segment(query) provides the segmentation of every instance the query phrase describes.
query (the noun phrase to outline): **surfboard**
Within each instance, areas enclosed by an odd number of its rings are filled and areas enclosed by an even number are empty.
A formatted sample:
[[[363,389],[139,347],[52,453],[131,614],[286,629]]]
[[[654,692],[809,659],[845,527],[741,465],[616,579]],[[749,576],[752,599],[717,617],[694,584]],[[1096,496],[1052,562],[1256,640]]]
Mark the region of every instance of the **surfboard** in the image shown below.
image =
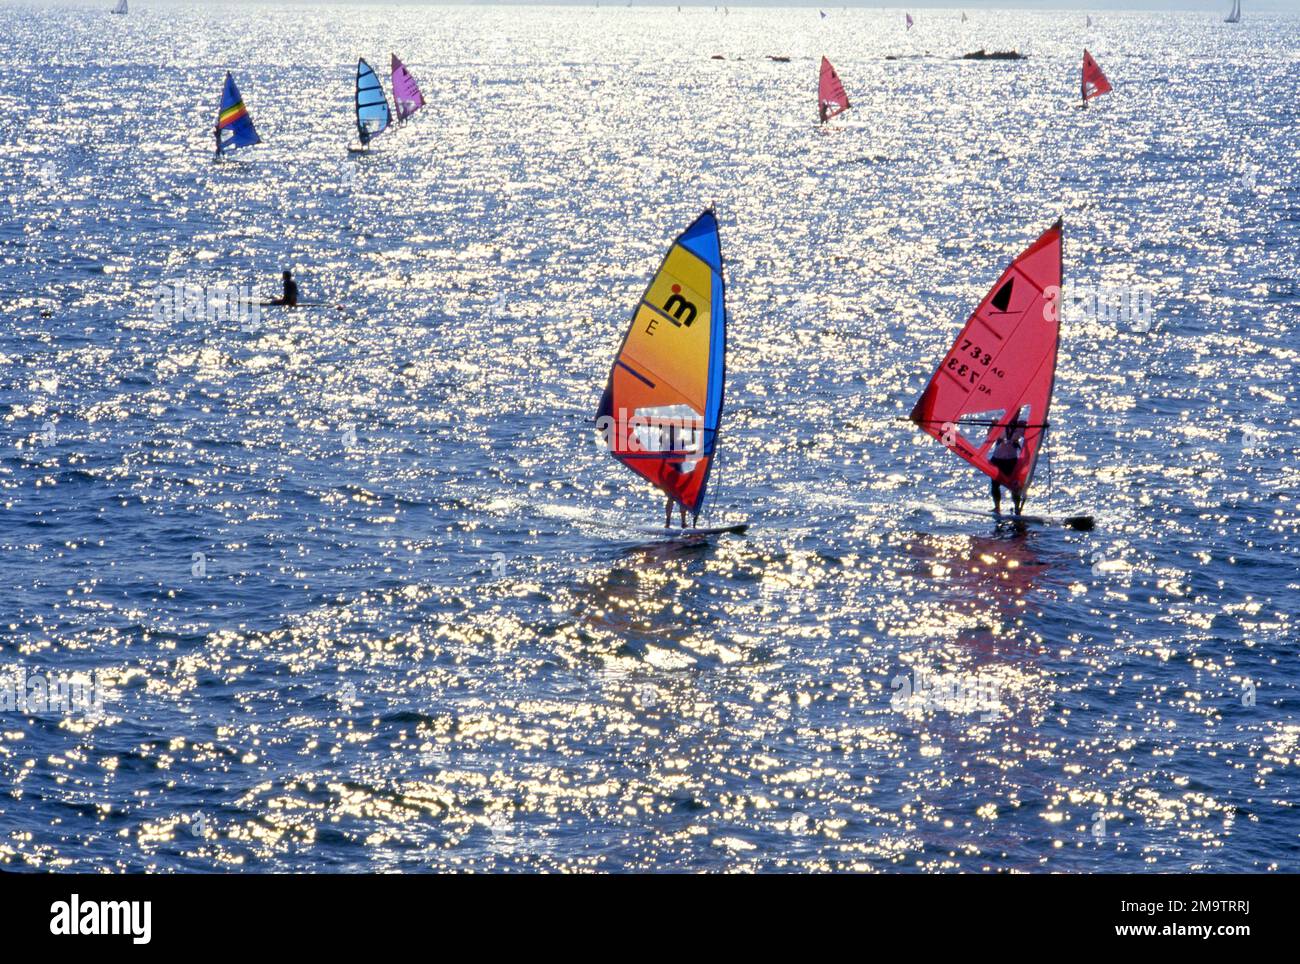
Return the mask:
[[[704,537],[725,534],[743,534],[750,528],[748,523],[735,524],[712,527],[689,527],[685,528],[644,526],[632,526],[627,531],[645,535],[664,536],[670,539]]]
[[[1082,531],[1092,531],[1095,527],[1095,518],[1090,514],[1055,515],[1000,513],[989,510],[977,510],[954,507],[924,506],[926,510],[936,516],[946,512],[991,519],[998,524],[1026,524],[1046,526],[1060,526]]]
[[[300,301],[293,305],[287,305],[273,301],[263,301],[258,304],[263,307],[299,308],[308,307],[321,307],[330,308],[336,310],[344,310],[343,304],[336,304],[320,302],[308,302]]]

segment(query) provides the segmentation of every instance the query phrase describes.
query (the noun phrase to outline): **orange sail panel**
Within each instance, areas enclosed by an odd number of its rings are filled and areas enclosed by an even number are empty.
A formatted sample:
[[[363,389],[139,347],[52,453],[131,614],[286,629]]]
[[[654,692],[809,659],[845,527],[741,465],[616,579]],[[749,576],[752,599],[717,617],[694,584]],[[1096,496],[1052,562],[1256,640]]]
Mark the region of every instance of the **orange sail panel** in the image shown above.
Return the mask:
[[[1059,220],[1010,264],[977,308],[939,366],[910,416],[923,430],[945,444],[952,452],[1003,484],[1022,492],[1030,483],[1046,430],[1057,357],[1062,256],[1062,226]],[[1020,455],[1014,468],[1004,472],[990,462],[991,451],[1013,419],[1020,424],[1012,434],[1020,444]]]
[[[850,108],[846,92],[835,70],[824,55],[820,67],[819,90],[819,111],[820,119],[822,123]]]
[[[616,357],[597,415],[597,427],[612,455],[689,510],[698,513],[704,499],[707,480],[713,461],[724,394],[726,315],[718,222],[712,210],[705,211],[675,240],[634,311],[632,322]]]
[[[1112,87],[1092,55],[1085,49],[1083,56],[1081,88],[1081,95],[1084,102],[1091,98],[1110,92]]]

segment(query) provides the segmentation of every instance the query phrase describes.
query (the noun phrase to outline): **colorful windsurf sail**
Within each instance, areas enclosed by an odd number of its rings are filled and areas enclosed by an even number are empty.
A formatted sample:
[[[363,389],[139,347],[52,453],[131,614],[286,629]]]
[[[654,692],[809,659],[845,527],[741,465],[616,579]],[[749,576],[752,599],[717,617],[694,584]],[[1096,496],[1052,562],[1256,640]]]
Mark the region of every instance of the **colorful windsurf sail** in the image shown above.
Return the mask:
[[[913,27],[914,21],[910,14],[905,14],[905,21],[906,25],[905,29],[909,30]]]
[[[1111,91],[1111,86],[1101,69],[1089,52],[1085,49],[1083,56],[1081,88],[1081,96],[1083,102]]]
[[[260,143],[261,139],[257,133],[231,73],[227,72],[225,79],[217,119],[217,152],[221,153],[234,148],[254,145]]]
[[[1057,358],[1062,262],[1062,223],[1058,220],[1009,265],[966,323],[911,412],[910,419],[961,458],[1013,490],[1025,492],[1033,476],[1041,443],[1046,433]],[[991,462],[991,450],[1014,421],[1013,436],[1020,444],[1020,455],[1014,467],[1005,471]]]
[[[426,104],[417,83],[395,53],[391,55],[391,82],[394,104],[398,122],[404,121]]]
[[[355,96],[356,120],[360,141],[364,145],[372,138],[383,132],[391,123],[391,114],[386,96],[379,79],[368,63],[363,59],[359,59],[357,64]]]
[[[705,498],[706,486],[713,461],[723,403],[727,320],[718,222],[713,210],[706,210],[675,240],[636,307],[630,327],[617,354],[597,415],[597,427],[612,455],[685,508],[698,514]]]
[[[826,57],[822,57],[820,68],[819,89],[818,93],[820,121],[824,122],[850,108],[849,100],[842,84],[835,70]]]

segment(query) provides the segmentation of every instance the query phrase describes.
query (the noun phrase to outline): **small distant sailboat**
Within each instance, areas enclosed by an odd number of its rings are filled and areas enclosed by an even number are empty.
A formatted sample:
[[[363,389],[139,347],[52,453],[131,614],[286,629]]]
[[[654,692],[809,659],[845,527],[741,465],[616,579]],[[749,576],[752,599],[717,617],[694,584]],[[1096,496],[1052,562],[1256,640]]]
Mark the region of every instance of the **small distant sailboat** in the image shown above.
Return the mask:
[[[215,134],[217,156],[235,148],[255,145],[262,142],[257,133],[231,73],[227,72],[218,111]]]
[[[1015,493],[1027,494],[1049,423],[1048,414],[1052,396],[1059,340],[1059,310],[1062,279],[1062,223],[1059,219],[1008,266],[974,311],[938,367],[909,416],[912,421],[962,459]],[[1003,459],[993,462],[993,449],[1005,437],[1012,437],[1018,452],[1014,465]],[[1059,520],[1016,515],[1020,521],[1058,521],[1077,529],[1092,529],[1092,516],[1074,516]]]
[[[128,14],[128,0],[118,0],[117,4],[112,8],[110,12],[117,15],[124,15]]]
[[[1082,106],[1086,107],[1086,102],[1090,99],[1110,92],[1112,88],[1108,80],[1091,54],[1085,49],[1083,56],[1081,87]]]
[[[913,28],[914,23],[913,19],[909,13],[905,13],[905,21],[906,25],[905,30],[909,30]]]
[[[391,56],[391,83],[394,105],[398,123],[403,122],[426,104],[416,81],[394,52]]]
[[[968,19],[965,11],[961,11],[961,18],[960,23],[966,23]]]
[[[391,112],[381,82],[369,64],[363,58],[358,60],[355,87],[355,102],[356,122],[360,144],[358,148],[349,147],[349,152],[358,153],[367,151],[370,140],[388,128],[391,122]]]
[[[823,123],[851,107],[845,90],[834,68],[824,55],[821,61],[818,93],[820,121]]]
[[[1239,23],[1241,18],[1241,4],[1240,0],[1233,0],[1233,6],[1229,14],[1225,19],[1224,23]]]
[[[698,518],[714,458],[724,394],[727,317],[719,231],[715,212],[705,210],[673,243],[636,307],[631,324],[619,349],[597,412],[596,425],[612,456],[667,495],[670,518],[673,502]],[[724,531],[743,531],[744,525],[712,529],[670,528],[639,530],[676,535],[699,535]]]
[[[1085,27],[1090,28],[1092,27],[1092,23],[1090,15],[1086,15],[1085,20],[1086,20]]]

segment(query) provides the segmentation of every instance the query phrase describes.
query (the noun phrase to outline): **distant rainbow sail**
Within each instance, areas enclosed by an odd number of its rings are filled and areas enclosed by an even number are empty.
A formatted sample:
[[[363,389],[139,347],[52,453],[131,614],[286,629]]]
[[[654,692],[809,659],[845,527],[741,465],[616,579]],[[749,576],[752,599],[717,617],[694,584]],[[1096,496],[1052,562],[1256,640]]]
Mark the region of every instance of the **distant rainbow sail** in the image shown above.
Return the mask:
[[[355,98],[356,120],[360,142],[364,145],[373,137],[385,131],[391,122],[391,113],[382,85],[374,71],[364,59],[359,59],[357,64]]]
[[[1097,63],[1085,48],[1083,56],[1081,87],[1081,94],[1083,102],[1111,91],[1111,85]]]
[[[394,104],[398,122],[403,121],[425,106],[425,101],[416,82],[405,66],[394,52],[391,56],[391,84]]]
[[[912,29],[914,23],[913,19],[910,14],[905,14],[905,21],[906,25],[905,29],[908,30]]]
[[[218,153],[240,147],[250,146],[260,143],[261,139],[257,133],[231,73],[227,72],[225,79],[216,126],[217,127]]]
[[[970,317],[935,372],[909,417],[925,432],[942,442],[950,451],[1000,483],[1023,493],[1032,479],[1042,441],[1046,433],[1057,360],[1062,276],[1062,223],[1058,220],[1007,267]],[[1021,455],[1014,469],[1005,471],[991,463],[991,450],[1013,421]]]
[[[834,68],[824,55],[820,66],[819,89],[818,94],[820,119],[823,123],[851,107],[845,90]]]
[[[617,354],[597,414],[597,427],[613,456],[680,505],[697,514],[704,501],[708,477],[713,463],[723,402],[727,319],[718,223],[713,210],[706,210],[675,240],[636,307],[630,327]]]

